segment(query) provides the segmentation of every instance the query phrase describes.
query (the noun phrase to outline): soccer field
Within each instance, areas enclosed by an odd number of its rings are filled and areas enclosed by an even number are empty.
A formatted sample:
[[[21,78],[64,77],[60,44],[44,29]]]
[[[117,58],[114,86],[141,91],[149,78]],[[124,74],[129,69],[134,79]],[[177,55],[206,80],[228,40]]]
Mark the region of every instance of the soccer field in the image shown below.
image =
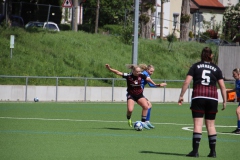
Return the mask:
[[[41,102],[35,103],[2,103],[0,105],[0,154],[1,160],[99,160],[137,160],[141,159],[154,160],[180,160],[191,159],[185,155],[191,151],[192,137],[192,130],[193,128],[191,114],[188,103],[181,106],[176,104],[162,103],[157,103],[153,104],[151,121],[155,128],[150,130],[136,131],[132,128],[128,127],[126,119],[126,103],[45,103]],[[238,160],[240,155],[239,149],[240,141],[240,135],[230,133],[236,128],[237,121],[235,111],[237,103],[228,103],[226,111],[221,111],[221,103],[219,106],[219,113],[217,114],[216,127],[218,133],[217,138],[217,159],[226,160]],[[199,159],[209,159],[207,156],[209,152],[207,132],[205,126],[199,150]],[[141,107],[135,105],[132,120],[136,121],[141,119]]]

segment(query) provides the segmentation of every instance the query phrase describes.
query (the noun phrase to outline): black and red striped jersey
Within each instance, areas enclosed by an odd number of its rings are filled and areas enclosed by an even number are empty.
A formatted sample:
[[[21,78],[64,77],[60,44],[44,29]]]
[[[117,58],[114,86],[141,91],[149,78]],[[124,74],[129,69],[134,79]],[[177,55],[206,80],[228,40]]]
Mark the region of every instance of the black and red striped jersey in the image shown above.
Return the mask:
[[[223,79],[222,72],[219,67],[214,64],[210,62],[198,62],[194,64],[193,64],[189,71],[187,75],[189,75],[193,77],[193,86],[192,99],[197,98],[204,98],[218,100],[217,86],[216,85],[218,80]]]
[[[122,77],[126,79],[127,83],[127,92],[132,95],[138,95],[142,93],[143,93],[143,88],[141,86],[141,81],[142,79],[146,80],[147,76],[142,74],[140,74],[137,76],[135,76],[131,73],[123,73],[123,76]]]

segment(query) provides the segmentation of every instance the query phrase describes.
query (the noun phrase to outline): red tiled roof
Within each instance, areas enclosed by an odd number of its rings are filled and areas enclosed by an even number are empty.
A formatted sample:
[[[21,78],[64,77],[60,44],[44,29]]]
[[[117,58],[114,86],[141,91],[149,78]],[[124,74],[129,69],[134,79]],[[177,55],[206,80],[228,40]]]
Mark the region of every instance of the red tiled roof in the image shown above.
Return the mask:
[[[199,6],[206,7],[213,7],[224,8],[223,4],[222,4],[217,0],[194,0]]]
[[[191,0],[190,2],[190,9],[198,9],[200,8],[196,6],[195,3],[194,4]]]

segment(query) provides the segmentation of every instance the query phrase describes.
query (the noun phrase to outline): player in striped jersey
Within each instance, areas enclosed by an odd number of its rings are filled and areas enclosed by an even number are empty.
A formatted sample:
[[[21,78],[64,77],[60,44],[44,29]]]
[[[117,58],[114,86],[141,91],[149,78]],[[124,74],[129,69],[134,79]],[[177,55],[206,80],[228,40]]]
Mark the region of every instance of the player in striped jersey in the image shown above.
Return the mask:
[[[183,101],[183,97],[191,81],[193,80],[193,87],[191,105],[190,109],[192,110],[192,116],[194,124],[193,136],[192,141],[192,146],[193,150],[185,156],[194,157],[199,157],[198,150],[200,142],[202,135],[203,117],[204,117],[208,135],[209,144],[210,152],[207,157],[216,157],[216,142],[217,136],[215,126],[215,118],[218,111],[218,97],[217,88],[216,84],[218,84],[220,88],[223,101],[223,106],[222,110],[226,109],[226,90],[222,74],[222,72],[219,67],[215,65],[212,61],[213,56],[212,51],[209,47],[205,47],[202,51],[201,56],[201,61],[196,63],[192,65],[188,72],[179,97],[178,104],[181,105]]]
[[[126,79],[127,83],[127,114],[128,124],[131,128],[132,126],[131,116],[134,108],[134,103],[137,102],[142,108],[142,116],[141,120],[144,128],[146,129],[150,129],[145,122],[146,120],[148,109],[148,104],[146,99],[143,95],[143,90],[141,86],[141,80],[143,79],[151,83],[156,86],[160,86],[160,84],[155,84],[150,78],[146,76],[141,73],[142,71],[140,67],[136,65],[130,65],[127,67],[133,71],[130,73],[124,73],[112,68],[111,68],[109,64],[105,64],[106,68],[117,75],[121,76]]]

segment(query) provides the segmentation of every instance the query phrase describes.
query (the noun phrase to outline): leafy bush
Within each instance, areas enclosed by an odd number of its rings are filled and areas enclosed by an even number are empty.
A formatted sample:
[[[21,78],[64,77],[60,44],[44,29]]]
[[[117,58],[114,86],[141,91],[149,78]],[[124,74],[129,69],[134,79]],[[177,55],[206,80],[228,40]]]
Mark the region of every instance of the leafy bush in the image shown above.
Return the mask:
[[[169,43],[170,42],[176,42],[177,41],[177,37],[175,35],[171,34],[170,34],[166,37]]]
[[[118,25],[104,25],[103,28],[105,31],[109,31],[110,34],[115,35],[120,35],[121,34],[122,26]]]
[[[191,38],[195,37],[193,35],[193,32],[191,30],[189,33],[189,37]]]
[[[60,30],[62,31],[71,30],[71,28],[70,24],[58,24]]]
[[[133,33],[133,27],[129,26],[127,26],[123,28],[122,27],[120,39],[124,44],[128,44],[128,45],[132,44],[132,40],[133,36],[132,37]]]
[[[90,24],[80,24],[82,25],[78,25],[78,30],[85,31],[85,32],[94,33],[95,29],[94,26],[93,26]]]

